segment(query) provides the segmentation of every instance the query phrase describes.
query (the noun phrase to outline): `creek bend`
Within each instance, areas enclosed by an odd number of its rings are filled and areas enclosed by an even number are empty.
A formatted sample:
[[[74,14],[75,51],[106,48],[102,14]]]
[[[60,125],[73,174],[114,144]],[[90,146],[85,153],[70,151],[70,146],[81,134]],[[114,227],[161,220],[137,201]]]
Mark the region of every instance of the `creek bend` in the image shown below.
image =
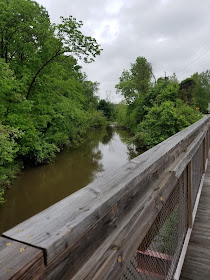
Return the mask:
[[[54,163],[30,168],[25,168],[14,182],[9,190],[6,191],[5,198],[6,202],[0,206],[0,234],[57,202],[89,184],[106,171],[110,171],[119,167],[131,159],[138,155],[134,145],[128,145],[126,142],[130,137],[129,133],[124,130],[117,129],[109,125],[108,127],[90,131],[86,137],[86,141],[77,149],[70,149],[66,148],[57,155]]]

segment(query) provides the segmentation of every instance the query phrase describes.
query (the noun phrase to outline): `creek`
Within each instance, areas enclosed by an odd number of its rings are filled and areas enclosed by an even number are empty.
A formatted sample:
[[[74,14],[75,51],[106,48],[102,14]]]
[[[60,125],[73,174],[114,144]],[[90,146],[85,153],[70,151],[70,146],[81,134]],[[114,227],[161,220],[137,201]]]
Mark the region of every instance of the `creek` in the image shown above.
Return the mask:
[[[91,130],[88,134],[83,144],[78,148],[71,149],[66,148],[56,156],[55,163],[35,167],[25,168],[15,180],[10,189],[6,191],[5,198],[6,202],[0,206],[0,233],[4,232],[21,222],[43,210],[87,185],[106,172],[116,169],[139,154],[136,151],[135,146],[126,142],[130,137],[129,133],[125,130],[117,129],[111,126],[108,126],[101,129]]]

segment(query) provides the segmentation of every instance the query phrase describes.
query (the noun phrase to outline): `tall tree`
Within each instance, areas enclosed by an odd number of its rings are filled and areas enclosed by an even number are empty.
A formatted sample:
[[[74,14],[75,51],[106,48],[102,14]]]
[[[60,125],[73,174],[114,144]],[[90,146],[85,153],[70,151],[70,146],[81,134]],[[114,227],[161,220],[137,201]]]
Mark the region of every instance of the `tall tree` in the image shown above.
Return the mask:
[[[192,77],[195,81],[195,87],[194,94],[196,106],[199,107],[201,112],[205,113],[207,112],[208,104],[209,102],[210,104],[210,72],[208,69],[207,71],[200,73],[201,74],[195,73]]]
[[[51,51],[45,59],[41,61],[40,65],[34,75],[29,85],[28,91],[26,97],[28,99],[31,92],[32,87],[41,71],[52,61],[59,60],[61,56],[67,57],[72,55],[84,60],[84,62],[88,63],[93,62],[95,57],[100,54],[101,50],[95,39],[89,36],[85,36],[79,29],[81,28],[83,24],[81,21],[77,22],[75,18],[71,16],[67,18],[61,17],[61,24],[55,25],[53,26],[56,40],[54,42],[50,41],[51,47]],[[49,42],[47,42],[47,47],[49,50]]]
[[[42,6],[40,7],[36,2],[28,0],[2,0],[0,3],[0,56],[4,59],[6,63],[13,61],[17,64],[22,63],[26,64],[30,61],[32,56],[33,56],[42,49],[43,44],[46,40],[46,36],[49,32],[50,27],[50,23],[49,16],[47,12]]]
[[[102,111],[105,117],[109,120],[111,120],[113,116],[114,112],[114,104],[109,101],[107,101],[103,99],[101,100],[100,100],[98,104],[98,108],[97,109]]]
[[[51,25],[47,11],[43,7],[38,5],[35,1],[27,0],[2,0],[0,3],[0,56],[4,59],[7,64],[9,61],[11,66],[17,75],[24,80],[27,86],[26,99],[29,99],[31,94],[32,89],[37,79],[44,71],[48,65],[52,64],[52,62],[62,60],[66,57],[70,56],[74,56],[87,62],[92,62],[97,55],[99,55],[101,50],[95,39],[89,36],[85,36],[80,30],[83,24],[71,16],[67,18],[61,17],[61,23],[56,25]]]
[[[149,90],[151,78],[153,76],[151,64],[143,57],[137,57],[136,62],[132,64],[131,63],[131,68],[128,72],[128,70],[124,70],[120,78],[120,82],[115,86],[117,90],[117,92],[120,92],[125,98],[128,104],[130,104],[134,102],[140,95],[145,95],[148,90]]]
[[[188,78],[184,80],[180,83],[179,94],[181,99],[186,103],[192,106],[193,104],[194,106],[194,92],[196,87],[196,83],[194,79],[192,78]]]
[[[61,23],[56,25],[50,23],[48,12],[36,2],[31,0],[0,0],[0,139],[0,151],[5,154],[0,160],[0,185],[8,183],[8,178],[12,178],[18,162],[31,165],[49,162],[55,157],[55,153],[65,145],[79,144],[84,134],[90,127],[104,125],[105,119],[100,112],[96,110],[98,103],[96,93],[98,84],[87,80],[86,75],[81,72],[81,67],[77,63],[77,59],[82,59],[87,63],[92,62],[101,50],[95,39],[84,35],[81,31],[82,23],[71,16],[67,18],[61,18]]]

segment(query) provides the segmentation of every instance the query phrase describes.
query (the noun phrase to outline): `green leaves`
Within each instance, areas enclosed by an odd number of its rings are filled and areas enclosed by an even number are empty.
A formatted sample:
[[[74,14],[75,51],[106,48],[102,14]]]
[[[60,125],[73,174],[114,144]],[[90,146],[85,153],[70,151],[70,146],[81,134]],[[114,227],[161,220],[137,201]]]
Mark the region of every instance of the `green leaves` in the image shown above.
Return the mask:
[[[120,82],[115,86],[117,90],[117,92],[122,94],[125,98],[128,104],[132,104],[139,96],[146,94],[148,90],[149,90],[151,77],[153,76],[151,64],[143,57],[137,57],[135,64],[131,64],[131,67],[130,71],[124,70],[120,78]]]
[[[0,7],[0,38],[1,36],[0,53],[1,57],[5,59],[5,63],[14,62],[14,68],[16,63],[27,63],[38,47],[40,47],[40,43],[43,39],[43,34],[47,32],[44,32],[49,29],[50,24],[49,17],[45,9],[41,7],[35,2],[31,1],[17,0],[2,0]]]
[[[61,24],[51,24],[46,10],[35,1],[27,0],[1,0],[0,5],[0,186],[7,185],[18,169],[18,163],[22,162],[26,165],[33,165],[47,163],[53,161],[57,152],[65,145],[79,144],[87,131],[91,127],[103,125],[106,119],[97,111],[98,99],[96,95],[99,83],[88,81],[86,75],[81,72],[81,67],[77,63],[76,58],[82,59],[86,62],[92,62],[101,51],[100,47],[94,38],[84,35],[81,31],[82,23],[71,16],[67,18],[61,18]],[[3,194],[0,187],[0,201]]]
[[[140,146],[150,148],[154,146],[188,126],[201,118],[201,116],[192,108],[188,105],[184,103],[178,98],[175,102],[171,101],[166,101],[160,104],[156,104],[151,108],[149,109],[147,114],[142,122],[138,125],[134,139],[136,142],[140,142]]]
[[[21,137],[22,133],[17,129],[12,128],[4,126],[3,127],[0,123],[0,156],[1,154],[0,161],[0,166],[7,165],[11,164],[14,160],[19,149],[19,148],[15,140]]]
[[[150,80],[153,75],[151,66],[144,57],[138,57],[135,64],[131,64],[131,71],[123,71],[120,82],[116,87],[124,96],[128,105],[122,104],[119,105],[116,113],[118,122],[125,127],[129,128],[134,135],[133,139],[138,148],[151,148],[181,130],[198,120],[201,116],[199,112],[195,110],[194,102],[195,80],[191,78],[186,80],[179,84],[174,73],[172,77],[159,78],[153,86],[150,82]],[[199,80],[198,75],[195,79]]]
[[[102,111],[104,116],[108,119],[106,120],[110,120],[109,121],[113,119],[114,111],[114,104],[113,104],[110,102],[103,99],[101,101],[100,99],[97,109]]]
[[[67,18],[61,17],[61,23],[57,25],[55,25],[55,33],[60,42],[62,42],[63,46],[62,50],[65,55],[74,55],[88,63],[92,62],[96,56],[100,54],[101,50],[95,39],[89,36],[85,36],[80,30],[83,24],[81,21],[77,21],[75,17],[70,16]]]
[[[195,102],[195,107],[198,107],[201,112],[206,113],[207,113],[208,103],[210,103],[210,72],[208,69],[207,71],[200,73],[201,74],[195,73],[192,77],[195,82],[194,96]]]

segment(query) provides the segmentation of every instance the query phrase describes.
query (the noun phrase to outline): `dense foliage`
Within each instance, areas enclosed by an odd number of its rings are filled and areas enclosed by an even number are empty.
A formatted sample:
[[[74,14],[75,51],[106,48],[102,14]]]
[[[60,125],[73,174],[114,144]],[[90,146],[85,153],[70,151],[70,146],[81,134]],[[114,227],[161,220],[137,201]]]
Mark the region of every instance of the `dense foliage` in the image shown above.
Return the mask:
[[[50,23],[49,16],[46,10],[34,1],[28,0],[1,0],[0,5],[0,156],[0,202],[3,191],[1,187],[7,184],[14,175],[21,164],[41,164],[51,162],[58,151],[65,145],[77,144],[81,142],[84,134],[90,127],[103,125],[105,120],[101,111],[97,111],[98,99],[96,95],[98,88],[98,84],[87,80],[86,75],[81,72],[81,68],[77,63],[77,58],[86,62],[92,62],[101,50],[95,39],[84,35],[80,30],[82,23],[71,16],[67,18],[61,18],[61,23],[56,25]]]
[[[208,103],[210,103],[210,72],[208,69],[207,71],[200,73],[201,74],[196,73],[191,77],[194,79],[195,83],[194,93],[195,101],[196,106],[200,109],[201,112],[206,113],[207,113]]]
[[[206,88],[201,85],[201,75],[203,78],[203,74],[199,75],[195,73],[195,77],[187,79],[180,83],[177,80],[175,74],[171,77],[160,78],[152,83],[152,78],[154,77],[151,64],[144,58],[137,57],[135,64],[131,64],[131,71],[123,71],[119,84],[116,85],[117,90],[125,97],[125,101],[121,102],[116,109],[117,121],[120,125],[129,129],[134,135],[133,139],[139,148],[150,148],[164,140],[198,120],[202,115],[196,106],[203,104],[203,108],[207,108],[208,99],[198,88],[202,87],[204,92]]]
[[[117,91],[122,93],[122,94],[125,98],[128,104],[131,104],[142,95],[146,94],[150,87],[150,81],[153,74],[152,73],[152,67],[150,63],[143,57],[137,57],[135,64],[131,64],[131,67],[130,71],[126,70],[123,71],[120,80],[119,84],[116,85]]]
[[[108,121],[112,121],[114,119],[115,105],[109,101],[103,99],[99,101],[97,109],[102,111],[104,116],[105,116]]]

